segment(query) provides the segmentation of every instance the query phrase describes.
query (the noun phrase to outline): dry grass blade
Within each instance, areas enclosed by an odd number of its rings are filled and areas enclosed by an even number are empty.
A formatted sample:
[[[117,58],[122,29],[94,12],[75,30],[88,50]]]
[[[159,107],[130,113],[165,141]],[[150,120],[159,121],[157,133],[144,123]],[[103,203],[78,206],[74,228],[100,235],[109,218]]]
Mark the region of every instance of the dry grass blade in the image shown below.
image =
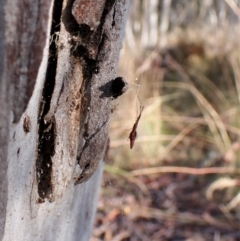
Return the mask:
[[[123,170],[119,168],[107,165],[105,165],[104,168],[104,170],[110,173],[117,175],[119,175],[125,178],[129,181],[133,183],[139,187],[142,192],[142,193],[147,195],[148,194],[148,190],[146,186],[139,180],[135,178],[134,178],[132,174]]]
[[[226,3],[230,6],[233,11],[238,17],[240,20],[240,9],[234,1],[235,0],[225,0]]]
[[[212,183],[211,184],[208,188],[206,192],[206,196],[210,201],[213,197],[213,193],[217,190],[220,190],[231,187],[235,187],[235,186],[239,185],[239,180],[235,179],[232,179],[227,177],[223,177],[223,178],[218,179]]]
[[[196,79],[202,86],[206,86],[207,87],[209,92],[210,92],[213,98],[213,96],[215,97],[218,104],[218,105],[223,106],[228,102],[228,101],[223,92],[212,80],[208,78],[203,74],[201,72],[194,70],[196,69],[187,68],[188,73],[196,78]]]
[[[225,152],[231,145],[225,126],[219,115],[214,109],[212,106],[206,99],[196,88],[193,84],[189,83],[176,83],[172,82],[172,83],[168,82],[167,85],[168,86],[190,90],[195,98],[199,101],[200,105],[198,106],[201,108],[204,118],[206,121],[212,133],[218,147],[221,152]],[[219,135],[220,132],[221,135]],[[219,133],[218,132],[219,129]]]
[[[194,97],[198,100],[201,105],[199,106],[202,110],[204,117],[207,116],[212,117],[214,121],[215,122],[209,123],[210,130],[211,129],[216,140],[219,146],[220,150],[226,150],[230,148],[231,144],[229,137],[221,118],[217,112],[213,107],[198,89],[194,86],[189,77],[183,69],[181,65],[179,65],[176,61],[172,60],[171,62],[173,66],[180,75],[184,81],[188,84],[187,88],[191,91]],[[219,137],[218,136],[217,127],[219,131],[222,139],[221,141]],[[215,125],[212,124],[215,123],[220,123]]]
[[[207,125],[208,123],[213,124],[214,122],[219,125],[219,128],[223,128],[232,133],[238,135],[240,135],[240,129],[236,127],[232,126],[228,124],[224,124],[224,127],[222,127],[221,123],[212,119],[213,118],[204,118],[194,117],[171,115],[162,115],[161,118],[166,121],[176,122],[191,123],[199,124],[203,125]]]
[[[182,167],[176,166],[162,166],[164,167],[159,167],[145,168],[137,170],[132,171],[131,173],[133,176],[146,175],[152,175],[162,173],[181,173],[193,175],[198,175],[217,174],[240,174],[240,169],[229,167],[219,167],[199,168]]]
[[[173,140],[175,137],[175,135],[157,135],[155,136],[143,136],[139,138],[138,139],[138,143],[150,142],[163,141],[167,141],[165,140],[169,141]],[[120,146],[128,145],[127,141],[124,139],[121,140],[111,141],[110,146],[110,148],[116,148]]]
[[[163,154],[164,156],[168,155],[171,150],[182,140],[184,139],[186,135],[198,126],[197,124],[192,124],[188,126],[183,129],[179,134],[174,137],[174,138],[170,143],[164,150],[164,154]]]
[[[221,228],[226,230],[230,230],[234,227],[227,222],[221,221],[216,219],[209,214],[199,215],[194,214],[187,212],[177,212],[177,213],[169,211],[151,208],[142,207],[141,209],[137,209],[133,207],[123,207],[131,210],[130,215],[131,219],[144,218],[153,218],[163,220],[171,220],[177,222],[186,224],[187,223],[192,224],[194,223],[200,225],[210,225]],[[239,227],[240,229],[240,224]]]
[[[227,204],[226,208],[229,210],[227,211],[230,211],[236,208],[240,203],[240,193],[239,193]]]
[[[230,61],[233,68],[233,70],[235,77],[234,79],[235,81],[237,93],[239,104],[239,109],[240,107],[240,63],[238,63],[237,59],[232,57]]]
[[[118,234],[111,239],[111,241],[120,241],[125,240],[125,239],[130,237],[131,233],[130,235],[130,232],[126,231],[122,231],[122,232]]]

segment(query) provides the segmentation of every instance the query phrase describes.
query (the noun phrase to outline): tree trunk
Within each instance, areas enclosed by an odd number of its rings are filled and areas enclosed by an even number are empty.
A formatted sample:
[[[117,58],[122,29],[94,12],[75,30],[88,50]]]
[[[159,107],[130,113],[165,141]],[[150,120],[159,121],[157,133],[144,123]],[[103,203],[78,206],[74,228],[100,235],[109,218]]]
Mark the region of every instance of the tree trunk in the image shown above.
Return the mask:
[[[3,240],[72,240],[89,240],[96,206],[103,164],[102,162],[108,141],[108,129],[112,100],[122,93],[127,84],[120,78],[116,78],[117,63],[122,42],[128,4],[128,0],[71,0],[57,1],[7,0],[5,8],[5,31],[2,20],[0,23],[0,56],[4,63],[0,63],[0,69],[5,68],[0,74],[0,118],[0,165],[1,196],[0,217],[1,233]],[[2,4],[0,12],[4,10]]]

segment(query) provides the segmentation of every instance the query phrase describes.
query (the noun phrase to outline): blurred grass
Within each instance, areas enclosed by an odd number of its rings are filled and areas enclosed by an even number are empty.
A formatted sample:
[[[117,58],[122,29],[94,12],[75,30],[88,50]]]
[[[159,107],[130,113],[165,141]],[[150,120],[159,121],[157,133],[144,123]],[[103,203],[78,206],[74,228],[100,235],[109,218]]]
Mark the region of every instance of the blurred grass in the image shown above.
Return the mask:
[[[129,171],[149,167],[157,167],[163,165],[174,165],[194,167],[216,166],[220,160],[225,167],[239,167],[240,161],[240,144],[240,90],[240,44],[238,39],[219,38],[223,33],[216,34],[208,32],[208,36],[204,39],[200,36],[204,33],[193,29],[187,29],[186,32],[169,34],[169,45],[162,49],[154,49],[150,51],[138,51],[138,55],[131,55],[132,50],[128,50],[126,42],[121,54],[119,73],[129,81],[129,91],[115,102],[116,107],[112,117],[110,131],[110,147],[109,158],[115,167]],[[136,93],[145,107],[137,129],[138,137],[132,150],[130,150],[128,136],[139,113],[140,104]]]
[[[238,240],[239,234],[240,206],[240,100],[240,55],[239,0],[219,1],[190,1],[186,0],[176,1],[167,0],[159,1],[132,1],[133,8],[130,12],[130,18],[127,25],[126,36],[120,58],[119,75],[124,76],[129,83],[129,90],[122,96],[115,100],[110,129],[110,144],[101,201],[99,225],[105,227],[107,232],[117,233],[128,230],[127,236],[122,240],[161,240],[164,236],[168,241],[180,236],[183,240]],[[137,130],[138,136],[132,150],[128,138],[129,134],[139,114],[141,103],[144,108]],[[154,14],[158,16],[153,30],[150,19]],[[143,231],[138,239],[134,239],[135,229]],[[157,226],[155,234],[149,227],[155,223]],[[156,40],[150,36],[152,31],[158,34]],[[105,222],[106,216],[112,217],[110,223]],[[151,3],[156,4],[153,8],[145,6]],[[186,220],[187,226],[181,224],[182,220]],[[119,220],[124,220],[123,226]],[[161,221],[156,224],[156,219]]]

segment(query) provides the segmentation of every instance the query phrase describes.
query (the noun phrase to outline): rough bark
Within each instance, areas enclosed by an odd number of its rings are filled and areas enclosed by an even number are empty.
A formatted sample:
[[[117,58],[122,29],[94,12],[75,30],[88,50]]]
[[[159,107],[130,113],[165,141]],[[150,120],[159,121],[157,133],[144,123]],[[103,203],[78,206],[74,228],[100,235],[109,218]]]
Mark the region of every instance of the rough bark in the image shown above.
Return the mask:
[[[8,191],[1,192],[3,203],[1,210],[6,210],[6,197],[8,197],[6,215],[0,216],[3,223],[6,216],[6,222],[3,240],[89,240],[91,228],[95,211],[102,170],[102,161],[107,143],[108,129],[112,100],[121,94],[126,85],[124,81],[116,78],[116,71],[119,53],[122,44],[123,32],[128,4],[128,0],[103,0],[99,1],[81,0],[56,1],[8,0],[6,7],[6,47],[4,76],[1,85],[1,95],[6,111],[0,113],[6,120],[1,119],[1,147],[2,153],[1,160],[6,160],[7,142],[2,142],[4,136],[9,136],[8,149],[8,167],[5,162],[4,171],[0,178],[4,179],[6,188],[8,180]],[[5,174],[8,168],[8,179]]]
[[[5,78],[3,74],[4,66],[4,62],[0,60],[0,239],[1,241],[3,236],[4,230],[6,217],[7,197],[7,154],[8,132],[9,115],[10,111],[9,104],[9,89]],[[0,5],[0,59],[3,60],[5,55],[5,40],[4,33],[5,29],[4,18],[4,12],[5,0]]]

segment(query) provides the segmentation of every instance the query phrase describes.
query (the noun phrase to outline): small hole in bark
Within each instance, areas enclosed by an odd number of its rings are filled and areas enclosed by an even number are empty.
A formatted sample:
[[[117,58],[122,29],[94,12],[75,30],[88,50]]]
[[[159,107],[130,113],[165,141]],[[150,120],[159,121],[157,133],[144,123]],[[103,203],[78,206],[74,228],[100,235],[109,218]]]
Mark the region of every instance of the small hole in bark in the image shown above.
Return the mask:
[[[115,99],[120,96],[127,90],[128,86],[128,84],[123,77],[118,77],[110,81],[104,85],[99,88],[99,90],[103,92],[100,97],[100,98],[109,97],[113,97],[111,98]]]

